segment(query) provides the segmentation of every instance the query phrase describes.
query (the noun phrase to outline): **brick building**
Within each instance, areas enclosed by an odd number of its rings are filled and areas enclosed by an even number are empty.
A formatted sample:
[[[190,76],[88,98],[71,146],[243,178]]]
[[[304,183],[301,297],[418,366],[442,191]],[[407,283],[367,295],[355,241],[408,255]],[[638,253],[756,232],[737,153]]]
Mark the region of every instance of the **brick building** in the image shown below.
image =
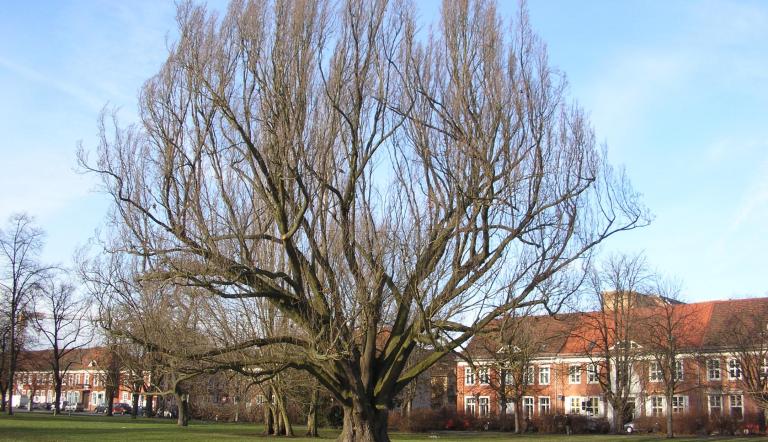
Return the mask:
[[[63,380],[61,399],[69,404],[79,404],[85,412],[92,410],[99,405],[104,405],[107,401],[107,386],[109,377],[108,356],[104,348],[75,349],[68,354],[62,364]],[[51,364],[51,350],[41,350],[23,352],[20,356],[18,369],[16,373],[12,400],[15,407],[26,407],[31,400],[33,404],[55,403],[55,392]],[[130,403],[131,392],[127,386],[122,384],[118,374],[111,377],[117,377],[118,388],[115,392],[114,403]]]
[[[502,403],[507,403],[506,414],[521,412],[523,417],[535,418],[544,414],[581,414],[612,419],[614,411],[605,399],[605,365],[599,363],[597,331],[586,329],[591,320],[611,314],[604,309],[600,312],[575,313],[553,316],[535,316],[511,320],[514,331],[505,336],[499,320],[489,326],[489,332],[478,335],[469,343],[464,360],[457,363],[457,410],[480,417],[500,414]],[[643,299],[642,307],[630,309],[632,316],[655,320],[668,313],[687,320],[676,330],[677,353],[672,370],[677,387],[672,402],[672,412],[727,416],[744,424],[757,422],[762,417],[755,401],[754,383],[748,377],[757,377],[767,398],[768,361],[763,360],[767,356],[768,298],[719,301],[688,304],[674,304],[663,298]],[[627,380],[627,387],[631,393],[628,408],[622,411],[625,421],[644,416],[663,416],[666,411],[663,374],[651,341],[653,322],[645,321],[634,330],[634,336],[624,342],[607,342],[610,346],[627,345],[636,351]],[[748,371],[744,357],[760,356],[758,366]],[[737,327],[752,340],[747,348],[734,332]],[[518,354],[523,362],[517,375],[511,367]],[[520,403],[515,408],[514,390]],[[521,344],[517,344],[514,336],[521,336]]]

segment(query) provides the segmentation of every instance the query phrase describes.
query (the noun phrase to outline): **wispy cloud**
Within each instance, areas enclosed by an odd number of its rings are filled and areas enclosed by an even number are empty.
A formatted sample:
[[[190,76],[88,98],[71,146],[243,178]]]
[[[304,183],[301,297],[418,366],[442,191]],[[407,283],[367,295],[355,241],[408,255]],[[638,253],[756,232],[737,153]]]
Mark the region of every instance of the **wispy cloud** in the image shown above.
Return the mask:
[[[49,88],[59,92],[77,100],[91,108],[97,109],[103,106],[103,102],[97,97],[78,85],[65,82],[53,76],[45,74],[39,71],[24,65],[5,58],[0,57],[0,69],[5,69],[23,80],[35,83],[41,86]]]

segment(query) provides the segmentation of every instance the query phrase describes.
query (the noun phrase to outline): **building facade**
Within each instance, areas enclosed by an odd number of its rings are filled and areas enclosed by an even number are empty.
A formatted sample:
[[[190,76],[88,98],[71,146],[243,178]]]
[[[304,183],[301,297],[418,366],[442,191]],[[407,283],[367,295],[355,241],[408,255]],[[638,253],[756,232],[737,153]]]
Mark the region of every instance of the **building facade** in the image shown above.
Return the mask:
[[[72,404],[85,411],[93,411],[96,407],[107,403],[107,386],[111,383],[116,383],[117,387],[113,389],[114,393],[114,403],[130,403],[132,393],[129,387],[122,382],[121,374],[117,368],[110,369],[106,350],[102,348],[76,349],[68,354],[62,362],[63,377],[61,398],[62,404]],[[55,389],[51,361],[51,350],[26,351],[20,355],[19,366],[16,373],[12,399],[13,407],[27,407],[31,404],[51,404],[55,402]],[[141,396],[140,403],[144,403]]]
[[[511,330],[506,337],[499,320],[489,327],[489,332],[476,336],[468,346],[465,360],[457,362],[457,409],[478,418],[520,412],[524,419],[556,414],[577,414],[612,419],[614,413],[622,413],[624,422],[643,417],[662,417],[668,412],[665,386],[674,384],[671,413],[727,417],[746,426],[757,426],[762,417],[754,389],[755,377],[761,378],[757,384],[765,386],[768,379],[768,360],[756,369],[747,370],[745,358],[768,356],[765,334],[768,324],[768,298],[753,299],[672,305],[667,302],[630,309],[633,318],[642,317],[633,330],[632,340],[612,341],[607,327],[590,329],[587,324],[595,324],[594,318],[602,318],[602,324],[616,323],[605,319],[614,313],[607,311],[511,319]],[[633,358],[624,364],[629,370],[623,378],[630,397],[625,410],[613,410],[605,394],[616,390],[617,366],[615,347],[622,342],[633,350]],[[665,365],[665,354],[653,340],[655,323],[665,314],[678,319],[678,328],[670,341],[676,343],[672,363]],[[743,336],[752,336],[747,344],[733,331],[739,327]],[[613,376],[605,376],[608,368]]]

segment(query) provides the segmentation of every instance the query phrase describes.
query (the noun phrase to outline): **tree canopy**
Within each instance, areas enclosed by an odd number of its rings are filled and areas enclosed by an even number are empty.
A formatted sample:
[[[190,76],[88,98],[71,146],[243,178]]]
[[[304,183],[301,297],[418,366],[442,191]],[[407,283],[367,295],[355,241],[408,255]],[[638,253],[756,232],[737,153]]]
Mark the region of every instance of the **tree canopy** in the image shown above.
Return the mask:
[[[567,98],[565,76],[549,65],[544,45],[532,31],[524,8],[506,25],[490,1],[443,3],[440,22],[427,34],[417,28],[413,4],[404,1],[280,2],[235,0],[222,18],[188,2],[178,9],[179,36],[160,71],[141,90],[139,123],[124,126],[104,115],[96,158],[81,154],[83,166],[102,176],[104,190],[114,198],[110,251],[133,256],[140,280],[199,288],[229,304],[234,322],[260,302],[267,303],[292,325],[266,337],[260,327],[201,356],[212,358],[237,350],[283,346],[281,365],[308,371],[345,407],[343,440],[386,440],[386,416],[393,399],[409,382],[500,314],[536,304],[554,311],[580,284],[592,249],[611,235],[646,224],[649,216],[624,176],[610,166],[582,109]],[[434,350],[416,365],[406,363],[418,345]],[[243,364],[262,368],[268,363],[254,350]]]

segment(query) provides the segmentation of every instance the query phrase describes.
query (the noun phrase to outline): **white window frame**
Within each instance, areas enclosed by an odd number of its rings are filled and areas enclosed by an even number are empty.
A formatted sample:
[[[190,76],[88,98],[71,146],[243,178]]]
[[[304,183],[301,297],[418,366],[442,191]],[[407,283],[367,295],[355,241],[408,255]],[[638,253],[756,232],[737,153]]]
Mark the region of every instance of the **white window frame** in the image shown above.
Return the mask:
[[[581,384],[581,364],[570,364],[568,368],[568,384]]]
[[[543,366],[539,366],[539,375],[538,377],[539,385],[549,385],[550,383],[551,370],[549,365],[541,365]]]
[[[569,407],[568,413],[575,414],[581,414],[582,410],[581,411],[581,406],[582,398],[578,396],[573,396],[568,398],[568,409]]]
[[[672,410],[673,414],[679,414],[687,412],[688,406],[688,397],[683,395],[676,395],[672,397]]]
[[[681,360],[675,360],[674,364],[673,379],[676,381],[683,381],[684,379],[684,362]]]
[[[742,370],[740,360],[735,358],[728,359],[728,376],[729,380],[740,380],[742,377]]]
[[[522,406],[523,416],[530,418],[534,416],[535,408],[535,398],[531,396],[524,396],[522,399]]]
[[[475,383],[475,372],[473,368],[471,367],[465,367],[465,385],[474,385]]]
[[[504,382],[506,386],[510,386],[514,385],[514,377],[511,369],[505,369],[503,370],[502,371],[502,375],[504,379]]]
[[[732,418],[734,415],[734,409],[738,408],[740,410],[739,413],[740,415],[736,418],[740,421],[744,420],[744,409],[743,394],[729,394],[729,414]]]
[[[548,396],[539,396],[538,399],[539,409],[539,414],[540,416],[547,415],[551,413],[551,404],[550,397]]]
[[[595,384],[599,383],[599,372],[597,364],[593,363],[587,364],[587,384]]]
[[[478,409],[478,415],[481,417],[486,417],[490,415],[490,396],[480,396],[477,401]]]
[[[584,415],[591,416],[599,416],[600,412],[600,401],[599,397],[595,396],[591,396],[582,398],[581,407]]]
[[[707,379],[710,381],[718,381],[722,379],[721,364],[720,359],[711,358],[707,360],[706,364],[707,370]]]
[[[475,416],[477,411],[477,399],[473,396],[467,396],[466,395],[464,403],[465,401],[464,411],[466,415],[468,415]]]
[[[665,405],[664,403],[665,401],[663,396],[652,396],[649,398],[650,402],[650,416],[656,417],[664,415]]]
[[[525,367],[524,373],[524,377],[525,385],[534,385],[535,383],[535,366],[533,365],[529,365]]]
[[[660,362],[654,361],[650,361],[649,366],[649,382],[657,383],[663,381],[663,373]]]
[[[489,368],[487,367],[481,367],[479,368],[478,369],[478,383],[481,385],[488,385],[490,382],[490,377]]]
[[[713,409],[718,409],[718,415],[723,415],[723,394],[709,394],[707,398],[708,409],[708,413],[710,416],[713,415]]]

